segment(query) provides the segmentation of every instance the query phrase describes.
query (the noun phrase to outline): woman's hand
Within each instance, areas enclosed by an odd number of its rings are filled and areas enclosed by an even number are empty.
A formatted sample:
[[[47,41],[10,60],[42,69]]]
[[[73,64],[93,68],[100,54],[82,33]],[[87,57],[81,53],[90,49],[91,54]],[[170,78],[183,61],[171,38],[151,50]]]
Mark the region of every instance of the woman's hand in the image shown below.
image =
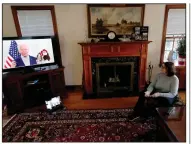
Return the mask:
[[[150,91],[146,91],[145,93],[145,97],[150,97],[150,93],[152,93]]]
[[[153,97],[155,98],[160,96],[160,93],[158,92],[156,93],[155,93],[152,95],[150,96]]]

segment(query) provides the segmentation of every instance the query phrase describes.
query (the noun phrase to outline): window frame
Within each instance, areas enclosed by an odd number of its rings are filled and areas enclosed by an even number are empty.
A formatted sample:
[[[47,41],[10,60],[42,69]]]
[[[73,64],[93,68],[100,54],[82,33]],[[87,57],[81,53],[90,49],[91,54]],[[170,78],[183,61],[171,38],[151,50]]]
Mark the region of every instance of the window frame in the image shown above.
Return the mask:
[[[164,18],[163,29],[162,37],[161,48],[160,63],[159,64],[161,65],[163,63],[165,50],[165,46],[166,40],[168,37],[166,37],[167,23],[168,17],[168,13],[170,9],[186,9],[186,4],[169,4],[171,5],[166,5],[165,10]]]
[[[55,9],[53,5],[49,5],[51,6],[11,6],[12,12],[13,17],[16,29],[17,35],[20,37],[22,37],[22,34],[20,26],[18,17],[17,12],[19,10],[50,10],[52,18],[53,28],[55,36],[58,36],[58,31],[56,19],[55,13]]]

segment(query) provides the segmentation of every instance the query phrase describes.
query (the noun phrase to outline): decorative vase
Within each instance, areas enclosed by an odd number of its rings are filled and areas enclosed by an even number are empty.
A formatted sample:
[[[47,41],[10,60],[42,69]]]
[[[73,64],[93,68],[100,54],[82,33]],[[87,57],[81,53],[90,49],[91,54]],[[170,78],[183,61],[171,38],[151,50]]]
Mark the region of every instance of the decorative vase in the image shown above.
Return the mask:
[[[181,65],[185,65],[186,60],[186,56],[183,56],[179,55],[178,64]]]

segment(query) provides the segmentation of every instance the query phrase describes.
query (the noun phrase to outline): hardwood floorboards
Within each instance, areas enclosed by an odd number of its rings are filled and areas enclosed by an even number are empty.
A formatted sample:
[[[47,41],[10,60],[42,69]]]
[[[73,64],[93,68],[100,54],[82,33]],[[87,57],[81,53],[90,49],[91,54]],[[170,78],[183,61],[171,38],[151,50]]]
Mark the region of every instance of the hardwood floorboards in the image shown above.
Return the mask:
[[[186,104],[186,91],[179,91],[179,95],[182,101]]]
[[[124,98],[126,97],[118,98],[111,98],[93,99],[86,99],[84,100],[82,99],[83,93],[82,91],[79,91],[75,92],[69,92],[68,97],[68,98],[63,100],[64,105],[68,108],[66,109],[108,109],[123,108],[127,108],[132,107],[134,106],[136,102],[138,97],[134,97]]]
[[[77,90],[75,91],[69,91],[68,94],[68,98],[67,98],[63,100],[64,106],[66,106],[68,110],[69,109],[107,109],[124,108],[129,108],[134,107],[138,99],[138,96],[132,97],[127,97],[115,98],[111,98],[93,99],[88,99],[84,100],[82,99],[83,95],[83,93],[81,90]],[[179,94],[181,99],[185,102],[186,102],[186,92],[184,91],[180,91]]]
[[[72,110],[89,109],[109,109],[126,108],[130,108],[134,107],[138,99],[138,96],[132,97],[111,98],[93,99],[87,99],[85,100],[81,97],[83,97],[83,91],[81,90],[77,90],[73,91],[69,91],[68,93],[68,97],[65,99],[63,101],[64,107],[65,105],[67,109]],[[186,102],[186,92],[184,91],[180,91],[179,94],[181,99],[185,102]],[[3,117],[3,127],[11,117],[12,116],[5,116],[7,117]],[[35,108],[34,110],[31,110],[34,112]],[[38,111],[38,108],[37,109]]]

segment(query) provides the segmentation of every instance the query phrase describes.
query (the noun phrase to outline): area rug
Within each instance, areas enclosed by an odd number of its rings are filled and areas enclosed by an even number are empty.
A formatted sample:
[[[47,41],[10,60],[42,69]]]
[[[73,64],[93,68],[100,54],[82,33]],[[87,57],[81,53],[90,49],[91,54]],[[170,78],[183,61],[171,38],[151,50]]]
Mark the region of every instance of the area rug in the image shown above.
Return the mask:
[[[112,110],[62,110],[53,114],[45,113],[47,112],[39,113],[26,113],[18,114],[11,119],[3,129],[3,137],[2,135],[3,142],[142,142],[140,141],[146,142],[150,141],[151,142],[156,140],[156,123],[155,119],[150,117],[149,119],[141,120],[137,120],[132,122],[128,120],[128,115],[132,113],[134,109],[116,109]]]

